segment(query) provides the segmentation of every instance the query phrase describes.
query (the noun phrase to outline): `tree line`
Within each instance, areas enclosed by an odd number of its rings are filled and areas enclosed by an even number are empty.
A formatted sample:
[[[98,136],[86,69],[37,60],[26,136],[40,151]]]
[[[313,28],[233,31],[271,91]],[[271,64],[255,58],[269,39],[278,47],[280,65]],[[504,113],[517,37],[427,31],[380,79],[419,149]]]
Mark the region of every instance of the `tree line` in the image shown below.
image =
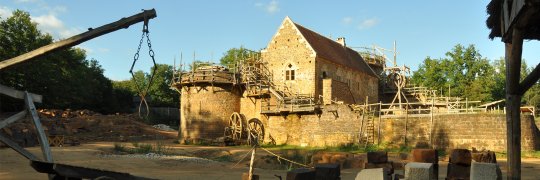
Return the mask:
[[[458,44],[453,47],[453,49],[446,53],[445,57],[437,59],[426,57],[423,62],[419,65],[418,70],[414,71],[411,80],[415,85],[429,87],[444,96],[449,96],[466,98],[469,100],[478,100],[483,102],[487,102],[505,99],[505,73],[506,71],[504,58],[493,60],[489,60],[481,55],[474,45],[465,46]],[[540,109],[540,86],[537,82],[523,97],[522,104],[534,106]],[[534,67],[529,67],[524,60],[521,67],[521,81],[531,72]]]
[[[43,103],[37,104],[38,108],[73,109],[88,109],[103,113],[131,112],[134,107],[133,99],[138,93],[134,85],[135,80],[143,84],[149,80],[149,74],[142,71],[137,71],[134,79],[123,81],[112,81],[103,75],[104,70],[96,59],[88,59],[85,50],[73,47],[54,52],[42,57],[0,70],[0,84],[17,89],[43,95]],[[55,42],[51,35],[40,31],[32,20],[28,12],[17,10],[8,18],[0,17],[0,60],[6,60]],[[158,63],[154,81],[149,90],[149,94],[153,100],[150,106],[169,106],[178,107],[178,93],[169,88],[172,75],[172,66]],[[23,107],[23,101],[0,95],[0,111],[20,111]]]

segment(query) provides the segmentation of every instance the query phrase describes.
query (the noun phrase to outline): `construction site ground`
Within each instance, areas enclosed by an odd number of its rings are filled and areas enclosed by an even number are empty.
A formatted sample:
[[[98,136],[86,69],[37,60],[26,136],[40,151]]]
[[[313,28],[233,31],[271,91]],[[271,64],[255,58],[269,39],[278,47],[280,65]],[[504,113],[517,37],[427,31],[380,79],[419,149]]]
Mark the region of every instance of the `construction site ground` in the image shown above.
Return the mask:
[[[250,148],[246,147],[193,146],[176,144],[171,140],[145,141],[139,143],[155,144],[158,143],[169,148],[169,154],[175,154],[169,158],[159,158],[146,154],[120,154],[114,152],[115,142],[98,142],[84,143],[78,146],[52,147],[53,155],[55,162],[72,165],[130,173],[137,176],[161,179],[239,179],[243,173],[248,171],[249,159],[249,155],[237,165],[237,163],[244,155],[249,154]],[[9,148],[0,148],[0,179],[47,179],[46,175],[37,172],[29,166],[29,161]],[[537,179],[540,168],[540,159],[522,159],[522,179]],[[284,180],[288,169],[256,168],[255,173],[259,175],[261,179],[278,179],[275,175],[281,176]],[[342,179],[353,179],[360,170],[359,168],[342,170]],[[439,178],[443,179],[446,174],[447,162],[443,160],[440,162]],[[506,159],[498,159],[499,165],[502,167],[503,177],[506,173]],[[257,150],[257,160],[270,155],[261,150]],[[33,153],[41,155],[40,147],[29,147],[28,150]],[[224,153],[230,155],[232,159],[224,160],[218,160]],[[398,162],[397,154],[390,154],[390,159],[394,161]],[[403,172],[402,169],[397,169],[396,172]],[[126,146],[132,146],[127,143]]]

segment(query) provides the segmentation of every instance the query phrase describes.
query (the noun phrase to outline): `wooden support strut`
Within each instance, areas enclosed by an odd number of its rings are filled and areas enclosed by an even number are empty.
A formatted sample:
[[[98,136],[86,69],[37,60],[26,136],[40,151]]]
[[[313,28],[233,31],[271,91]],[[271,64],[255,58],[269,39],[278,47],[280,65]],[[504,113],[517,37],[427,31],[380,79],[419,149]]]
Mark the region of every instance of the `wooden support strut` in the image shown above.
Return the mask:
[[[506,79],[506,109],[507,141],[508,163],[507,165],[508,179],[516,180],[521,178],[521,133],[520,106],[521,96],[519,93],[519,82],[521,66],[521,62],[523,39],[523,35],[520,29],[514,28],[512,33],[512,39],[511,43],[505,43]]]
[[[32,99],[28,92],[25,92],[25,101],[27,108],[27,109],[31,115],[32,119],[32,121],[36,129],[38,137],[38,140],[41,146],[42,151],[44,156],[44,159],[48,162],[53,162],[52,154],[51,151],[48,140],[41,124],[39,117],[37,113],[36,108],[33,103]]]
[[[0,70],[7,67],[26,61],[40,57],[57,50],[74,46],[84,42],[100,36],[123,28],[127,28],[131,25],[147,20],[157,17],[155,9],[150,10],[145,10],[142,12],[132,16],[125,18],[123,18],[115,22],[108,24],[102,26],[74,36],[67,39],[56,42],[42,47],[29,52],[7,60],[0,61]]]

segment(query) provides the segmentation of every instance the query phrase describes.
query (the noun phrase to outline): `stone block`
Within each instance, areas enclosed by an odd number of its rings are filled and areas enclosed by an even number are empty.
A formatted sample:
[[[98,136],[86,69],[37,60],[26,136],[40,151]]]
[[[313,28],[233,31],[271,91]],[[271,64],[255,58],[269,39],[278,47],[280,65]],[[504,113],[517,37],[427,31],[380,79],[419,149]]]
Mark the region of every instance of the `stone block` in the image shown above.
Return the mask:
[[[356,177],[355,180],[390,180],[391,178],[385,171],[383,168],[376,168],[374,169],[364,169],[359,172]]]
[[[438,154],[437,150],[433,149],[413,149],[411,152],[411,160],[412,162],[431,163],[433,164],[433,174],[432,179],[438,179],[439,168],[438,161]]]
[[[371,163],[367,163],[365,164],[365,168],[368,169],[383,168],[387,173],[388,174],[393,174],[394,172],[394,168],[392,162],[387,162],[389,163],[381,163],[377,164]]]
[[[408,180],[431,180],[434,174],[433,168],[433,164],[431,163],[420,163],[412,162],[405,165],[405,179]]]
[[[429,163],[438,164],[438,155],[437,150],[433,149],[413,149],[411,152],[411,160],[412,162],[416,162]]]
[[[339,180],[340,178],[340,165],[338,164],[328,163],[326,164],[319,164],[315,165],[315,175],[316,173],[315,179],[318,180]]]
[[[299,168],[291,171],[287,172],[287,176],[286,180],[310,180],[315,179],[315,172],[313,169]]]
[[[377,151],[379,152],[369,152],[367,153],[368,163],[372,163],[376,164],[383,163],[387,163],[388,161],[388,159],[387,152],[381,151]]]
[[[465,166],[457,164],[448,164],[447,175],[447,179],[469,179],[470,175],[470,166]]]
[[[449,163],[462,165],[469,166],[471,165],[472,158],[471,153],[469,150],[465,149],[455,149],[453,150],[452,150],[449,161]]]
[[[500,174],[500,170],[497,164],[491,163],[487,163],[473,162],[471,166],[470,173],[470,179],[473,180],[495,180],[502,179],[502,178]]]

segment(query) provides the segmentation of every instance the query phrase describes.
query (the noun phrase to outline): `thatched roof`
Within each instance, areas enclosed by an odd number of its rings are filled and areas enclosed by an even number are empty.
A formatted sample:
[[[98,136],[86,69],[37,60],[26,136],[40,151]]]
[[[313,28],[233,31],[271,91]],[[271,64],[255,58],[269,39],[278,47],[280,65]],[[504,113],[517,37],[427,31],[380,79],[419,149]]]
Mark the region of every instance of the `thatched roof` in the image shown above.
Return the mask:
[[[491,29],[489,36],[490,39],[494,39],[496,37],[502,37],[501,26],[501,13],[503,9],[503,4],[504,0],[492,0],[487,6],[487,10],[488,17],[486,21],[486,24],[489,29]],[[540,11],[538,11],[540,8],[540,0],[526,0],[526,10],[533,10],[536,12],[532,12],[530,17],[531,17],[525,25],[524,32],[524,39],[533,39],[540,40]]]
[[[361,57],[359,53],[352,49],[348,47],[342,45],[333,40],[332,40],[313,31],[298,24],[293,23],[301,33],[306,40],[314,50],[318,56],[341,65],[351,68],[357,71],[363,72],[369,75],[374,77],[378,77],[374,70],[372,70],[366,61]]]

